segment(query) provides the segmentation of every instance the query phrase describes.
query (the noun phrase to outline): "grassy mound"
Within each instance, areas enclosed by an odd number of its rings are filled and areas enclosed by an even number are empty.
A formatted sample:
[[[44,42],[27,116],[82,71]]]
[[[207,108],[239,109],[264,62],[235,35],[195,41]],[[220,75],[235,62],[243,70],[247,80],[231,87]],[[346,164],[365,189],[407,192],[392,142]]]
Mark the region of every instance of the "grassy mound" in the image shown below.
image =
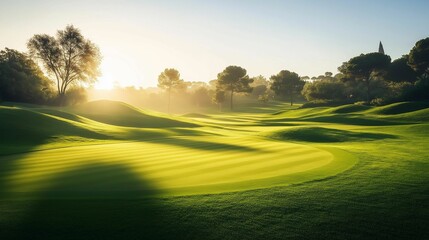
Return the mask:
[[[198,125],[174,119],[164,116],[146,112],[127,104],[121,102],[105,100],[100,100],[98,101],[94,101],[70,108],[68,110],[82,116],[104,123],[121,126],[132,127],[150,128],[181,127],[194,127]]]
[[[395,103],[380,107],[375,108],[368,111],[366,112],[368,113],[386,115],[391,115],[404,113],[411,112],[427,108],[429,108],[429,102],[402,102],[398,103]]]
[[[372,108],[369,106],[362,105],[348,104],[349,105],[345,105],[333,108],[331,111],[333,113],[350,113],[361,112]]]
[[[395,138],[395,136],[386,134],[378,133],[361,132],[357,132],[342,130],[319,127],[298,127],[284,130],[276,131],[269,134],[267,136],[275,139],[286,140],[300,141],[311,142],[337,142],[358,141],[362,141],[379,140],[389,138]]]
[[[76,136],[97,139],[104,139],[106,136],[77,123],[66,119],[61,120],[42,113],[24,109],[5,107],[0,107],[0,131],[3,135],[0,139],[0,145],[6,146],[9,151],[27,146],[32,146],[42,144],[54,140],[56,136]],[[8,152],[2,151],[3,154]]]
[[[404,121],[415,121],[419,122],[424,121],[429,121],[429,108],[425,108],[427,109],[423,109],[415,111],[399,114],[393,116],[390,118]]]

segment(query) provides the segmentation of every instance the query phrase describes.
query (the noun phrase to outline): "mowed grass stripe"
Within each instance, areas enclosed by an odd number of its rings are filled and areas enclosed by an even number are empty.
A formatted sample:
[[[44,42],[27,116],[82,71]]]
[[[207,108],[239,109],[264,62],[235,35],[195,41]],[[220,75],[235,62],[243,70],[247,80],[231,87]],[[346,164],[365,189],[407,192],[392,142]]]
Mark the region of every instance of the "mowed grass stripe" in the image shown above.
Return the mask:
[[[30,166],[34,166],[41,165],[45,166],[52,165],[65,165],[64,161],[70,162],[78,162],[82,161],[77,157],[79,156],[83,157],[90,156],[100,161],[101,156],[108,155],[110,159],[114,157],[132,159],[143,160],[147,162],[153,161],[158,163],[161,161],[172,162],[177,160],[170,160],[163,156],[174,156],[178,159],[183,156],[187,156],[190,154],[181,147],[171,147],[176,151],[167,151],[164,149],[164,145],[152,146],[151,147],[146,149],[145,143],[131,143],[133,145],[126,148],[119,146],[113,148],[109,146],[114,144],[109,144],[107,152],[104,148],[101,150],[99,145],[95,146],[84,146],[89,147],[93,149],[86,149],[84,152],[79,149],[77,155],[75,152],[77,149],[68,148],[64,150],[48,150],[44,152],[52,151],[56,151],[51,154],[44,154],[43,158],[38,157],[37,153],[31,154],[25,159],[21,160],[21,165]],[[273,147],[273,144],[265,144],[257,143],[256,145],[263,146],[263,149],[275,152],[291,149],[280,144],[276,147]],[[208,156],[214,153],[205,153],[205,151],[194,155],[201,156]],[[216,148],[217,152],[227,150],[226,148]],[[7,168],[5,168],[0,171],[10,170]],[[98,154],[100,152],[104,153],[102,155]],[[145,147],[143,151],[141,147]],[[71,154],[73,158],[69,158]],[[124,143],[129,145],[130,143]]]
[[[332,155],[325,151],[302,145],[277,141],[263,140],[259,138],[230,138],[210,137],[202,141],[196,141],[191,137],[183,139],[183,143],[173,143],[182,140],[178,138],[143,142],[132,142],[78,147],[40,151],[22,155],[20,169],[6,180],[12,183],[9,191],[40,191],[49,186],[51,180],[67,172],[67,176],[63,180],[66,187],[61,191],[82,191],[90,189],[97,191],[136,191],[139,189],[128,181],[123,172],[117,171],[117,165],[125,166],[144,179],[151,182],[161,189],[182,188],[218,184],[244,182],[252,180],[276,177],[317,168],[327,164],[331,161]],[[73,172],[73,170],[90,164],[90,168]],[[1,170],[0,174],[5,174],[6,170]]]
[[[239,164],[250,160],[244,158],[249,154],[247,153],[236,153],[230,154],[229,158],[225,158],[225,156],[215,153],[205,154],[205,158],[201,158],[201,155],[190,157],[188,150],[186,153],[174,160],[170,161],[177,164],[166,163],[160,164],[154,159],[152,166],[144,161],[141,156],[133,157],[120,156],[119,159],[109,154],[109,160],[102,160],[103,163],[112,163],[120,161],[128,164],[132,164],[137,170],[142,169],[144,173],[150,173],[151,169],[157,170],[162,173],[165,170],[172,169],[172,170],[181,172],[185,169],[195,169],[196,166],[210,164],[221,165],[225,160],[227,163],[236,162]],[[46,164],[42,166],[32,166],[36,168],[31,168],[31,172],[28,172],[21,175],[16,175],[12,178],[16,180],[23,178],[42,176],[50,172],[54,172],[69,168],[83,162],[89,163],[88,159],[95,161],[92,154],[100,155],[104,151],[99,150],[101,153],[94,151],[89,154],[79,154],[79,160],[75,160],[77,156],[71,156],[66,153],[67,156],[61,161],[56,161],[51,164]],[[307,151],[309,150],[295,149],[293,152],[300,155],[302,151]],[[59,155],[55,152],[51,151],[48,153]],[[289,150],[287,155],[291,156],[291,151]],[[139,159],[136,161],[129,161],[135,158]],[[269,162],[263,161],[260,163],[266,164]],[[165,169],[161,166],[167,165]],[[277,155],[284,155],[281,152]],[[265,156],[263,154],[255,156]],[[94,173],[98,172],[94,168]],[[272,157],[269,159],[277,159]],[[187,161],[183,161],[184,157]],[[259,157],[256,161],[260,161]],[[193,161],[190,164],[189,161]],[[218,160],[220,161],[213,161]]]

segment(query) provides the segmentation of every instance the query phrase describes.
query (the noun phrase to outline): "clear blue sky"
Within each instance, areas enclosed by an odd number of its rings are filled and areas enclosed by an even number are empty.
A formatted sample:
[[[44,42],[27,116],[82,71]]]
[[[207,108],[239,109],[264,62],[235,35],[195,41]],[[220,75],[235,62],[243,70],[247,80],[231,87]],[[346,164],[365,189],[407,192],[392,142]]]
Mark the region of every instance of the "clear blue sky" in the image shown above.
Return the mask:
[[[54,34],[56,30],[64,28],[68,24],[72,24],[81,29],[83,34],[99,46],[104,57],[102,67],[103,75],[100,79],[100,87],[110,87],[115,81],[121,85],[156,86],[157,77],[164,68],[171,67],[177,68],[186,81],[208,81],[216,78],[217,73],[229,65],[238,65],[246,68],[251,76],[262,74],[267,77],[284,69],[294,71],[301,75],[313,76],[322,74],[326,71],[336,72],[336,68],[343,62],[358,54],[376,51],[380,40],[383,42],[386,53],[394,59],[409,52],[416,41],[429,36],[429,0],[387,1],[316,0],[286,1],[253,0],[173,1],[81,1],[39,1],[1,0],[0,29],[0,48],[8,47],[26,52],[26,41],[36,33]]]

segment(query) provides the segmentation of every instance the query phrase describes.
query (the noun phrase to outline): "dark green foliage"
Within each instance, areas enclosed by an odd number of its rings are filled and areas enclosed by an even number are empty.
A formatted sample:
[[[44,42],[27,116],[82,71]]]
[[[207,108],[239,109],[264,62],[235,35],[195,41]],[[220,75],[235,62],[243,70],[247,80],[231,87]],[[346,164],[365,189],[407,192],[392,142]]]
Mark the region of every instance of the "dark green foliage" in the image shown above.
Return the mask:
[[[309,101],[318,100],[327,100],[340,101],[348,98],[346,90],[346,85],[339,80],[333,79],[335,80],[326,80],[317,80],[313,82],[309,82],[305,83],[302,91],[302,95]]]
[[[217,79],[217,89],[231,92],[230,93],[230,109],[233,110],[233,96],[234,92],[237,93],[243,92],[248,93],[252,91],[252,87],[250,87],[250,83],[254,80],[248,77],[246,69],[238,66],[227,66],[222,72],[218,74]]]
[[[46,103],[48,99],[52,94],[52,88],[51,83],[43,74],[39,67],[30,59],[24,54],[14,50],[6,48],[5,50],[0,51],[0,100],[7,101],[11,101],[31,103]]]
[[[351,58],[350,60],[342,65],[337,69],[344,75],[343,80],[346,81],[351,82],[354,88],[359,88],[360,83],[363,83],[365,90],[366,96],[365,100],[369,102],[373,97],[379,97],[378,94],[374,93],[376,87],[370,84],[376,79],[382,79],[388,69],[389,65],[391,61],[390,57],[384,54],[380,53],[370,53],[368,54],[362,54],[359,56]]]
[[[297,73],[288,71],[289,70],[282,70],[276,75],[271,76],[270,81],[271,79],[271,89],[278,97],[283,98],[289,98],[291,105],[293,105],[295,99],[297,94],[299,94],[302,90],[305,83],[299,76]]]
[[[417,42],[413,48],[411,50],[409,54],[408,61],[410,66],[420,74],[420,75],[425,73],[429,75],[429,37],[428,37]]]
[[[404,56],[404,57],[394,60],[390,65],[386,74],[385,79],[390,82],[409,82],[414,83],[417,79],[417,74],[408,64],[408,56]]]

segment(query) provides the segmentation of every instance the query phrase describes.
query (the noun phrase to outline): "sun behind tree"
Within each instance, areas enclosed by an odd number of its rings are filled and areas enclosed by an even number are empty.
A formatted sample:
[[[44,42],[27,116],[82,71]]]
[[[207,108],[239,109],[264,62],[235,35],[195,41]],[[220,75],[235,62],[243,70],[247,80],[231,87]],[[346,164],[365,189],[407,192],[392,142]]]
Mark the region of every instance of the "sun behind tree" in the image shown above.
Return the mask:
[[[39,61],[45,68],[49,76],[55,77],[59,99],[62,106],[65,94],[69,86],[81,82],[85,82],[90,83],[95,82],[96,78],[100,75],[99,68],[101,60],[101,55],[98,47],[89,40],[84,38],[79,29],[72,25],[68,25],[64,30],[58,30],[56,37],[50,36],[46,34],[36,34],[28,41],[27,45],[30,55]]]

